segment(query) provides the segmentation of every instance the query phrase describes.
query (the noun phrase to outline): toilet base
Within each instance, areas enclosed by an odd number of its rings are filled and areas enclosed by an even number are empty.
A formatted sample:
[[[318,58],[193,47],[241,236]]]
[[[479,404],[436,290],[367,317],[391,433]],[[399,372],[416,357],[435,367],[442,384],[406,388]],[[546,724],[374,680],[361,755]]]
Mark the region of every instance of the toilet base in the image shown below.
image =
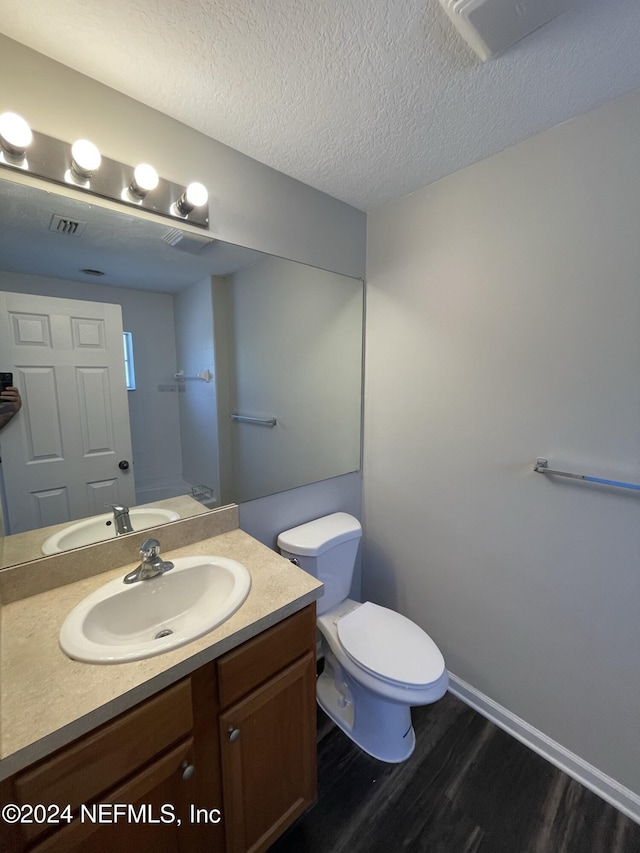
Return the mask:
[[[415,734],[411,721],[410,707],[385,700],[364,689],[346,673],[330,650],[325,650],[325,667],[316,684],[316,695],[319,706],[340,729],[364,751],[376,759],[390,763],[400,763],[409,758],[415,747]]]

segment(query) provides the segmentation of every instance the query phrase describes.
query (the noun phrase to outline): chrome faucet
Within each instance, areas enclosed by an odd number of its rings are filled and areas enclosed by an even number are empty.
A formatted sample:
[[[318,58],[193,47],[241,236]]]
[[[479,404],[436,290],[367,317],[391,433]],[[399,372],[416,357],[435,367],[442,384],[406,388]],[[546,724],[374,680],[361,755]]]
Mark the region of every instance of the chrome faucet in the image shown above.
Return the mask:
[[[160,544],[158,540],[152,538],[144,541],[140,549],[141,563],[137,568],[126,575],[122,581],[126,584],[131,584],[140,581],[148,580],[166,572],[175,567],[171,561],[163,561],[160,556]]]
[[[128,506],[105,504],[105,506],[109,506],[113,511],[115,530],[116,536],[134,531],[129,516],[129,510]]]

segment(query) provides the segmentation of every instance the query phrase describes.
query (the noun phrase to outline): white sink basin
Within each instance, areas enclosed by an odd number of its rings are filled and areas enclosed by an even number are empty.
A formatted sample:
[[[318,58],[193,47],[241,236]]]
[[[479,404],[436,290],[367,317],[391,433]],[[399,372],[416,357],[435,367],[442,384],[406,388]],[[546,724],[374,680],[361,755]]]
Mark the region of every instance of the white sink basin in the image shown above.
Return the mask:
[[[115,537],[115,526],[113,522],[113,513],[106,513],[79,521],[68,526],[49,537],[41,546],[42,553],[46,555],[54,554],[74,548],[92,544]],[[134,532],[180,519],[180,515],[168,509],[151,507],[149,508],[134,508],[129,511],[130,519]]]
[[[230,617],[246,599],[251,585],[250,573],[242,564],[228,558],[209,556],[176,558],[173,569],[160,576],[126,585],[121,578],[115,579],[88,596],[71,611],[62,626],[59,639],[62,650],[73,659],[94,663],[121,663],[150,657],[183,645],[207,633]]]

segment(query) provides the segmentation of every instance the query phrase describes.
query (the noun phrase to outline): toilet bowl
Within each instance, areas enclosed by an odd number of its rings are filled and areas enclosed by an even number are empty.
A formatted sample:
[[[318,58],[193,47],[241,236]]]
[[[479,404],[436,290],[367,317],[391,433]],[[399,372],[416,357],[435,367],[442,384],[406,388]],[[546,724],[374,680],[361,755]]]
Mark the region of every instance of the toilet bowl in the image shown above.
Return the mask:
[[[442,655],[429,636],[414,623],[397,613],[369,602],[361,604],[348,599],[318,618],[318,627],[322,635],[325,667],[317,682],[317,701],[324,711],[356,743],[370,755],[387,762],[401,762],[410,756],[415,746],[415,735],[411,721],[411,707],[433,703],[443,696],[448,686],[448,677]]]
[[[443,657],[433,640],[417,625],[400,614],[371,602],[360,603],[348,598],[361,530],[358,520],[345,513],[335,513],[281,533],[277,542],[282,553],[325,583],[324,596],[319,600],[317,625],[320,633],[324,668],[317,681],[316,692],[318,704],[337,725],[360,747],[375,758],[394,763],[406,760],[415,748],[415,735],[411,721],[411,706],[433,703],[443,696],[448,686],[448,677]]]

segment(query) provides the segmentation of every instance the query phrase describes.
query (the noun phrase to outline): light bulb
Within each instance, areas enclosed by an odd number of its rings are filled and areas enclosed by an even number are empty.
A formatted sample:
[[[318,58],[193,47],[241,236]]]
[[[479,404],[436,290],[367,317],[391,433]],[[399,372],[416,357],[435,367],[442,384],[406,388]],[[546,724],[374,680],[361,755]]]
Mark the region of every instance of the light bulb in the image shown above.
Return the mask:
[[[100,167],[101,161],[101,156],[97,146],[88,140],[84,139],[79,139],[74,142],[71,149],[72,159],[71,169],[74,174],[82,179],[87,179],[91,177],[94,171]]]
[[[187,186],[185,195],[186,201],[194,207],[199,207],[205,205],[208,200],[208,192],[206,187],[202,184],[198,182],[193,182]]]
[[[32,132],[26,120],[16,113],[10,112],[5,112],[0,117],[0,143],[5,150],[11,155],[17,157],[23,157],[27,147],[31,144],[33,137]]]
[[[205,186],[197,181],[189,184],[185,191],[177,201],[174,206],[177,213],[183,217],[188,215],[196,207],[204,206],[208,200],[208,192]]]
[[[131,192],[139,198],[144,198],[147,193],[153,190],[158,186],[159,178],[157,171],[151,165],[143,163],[135,167],[133,180],[130,186]]]

